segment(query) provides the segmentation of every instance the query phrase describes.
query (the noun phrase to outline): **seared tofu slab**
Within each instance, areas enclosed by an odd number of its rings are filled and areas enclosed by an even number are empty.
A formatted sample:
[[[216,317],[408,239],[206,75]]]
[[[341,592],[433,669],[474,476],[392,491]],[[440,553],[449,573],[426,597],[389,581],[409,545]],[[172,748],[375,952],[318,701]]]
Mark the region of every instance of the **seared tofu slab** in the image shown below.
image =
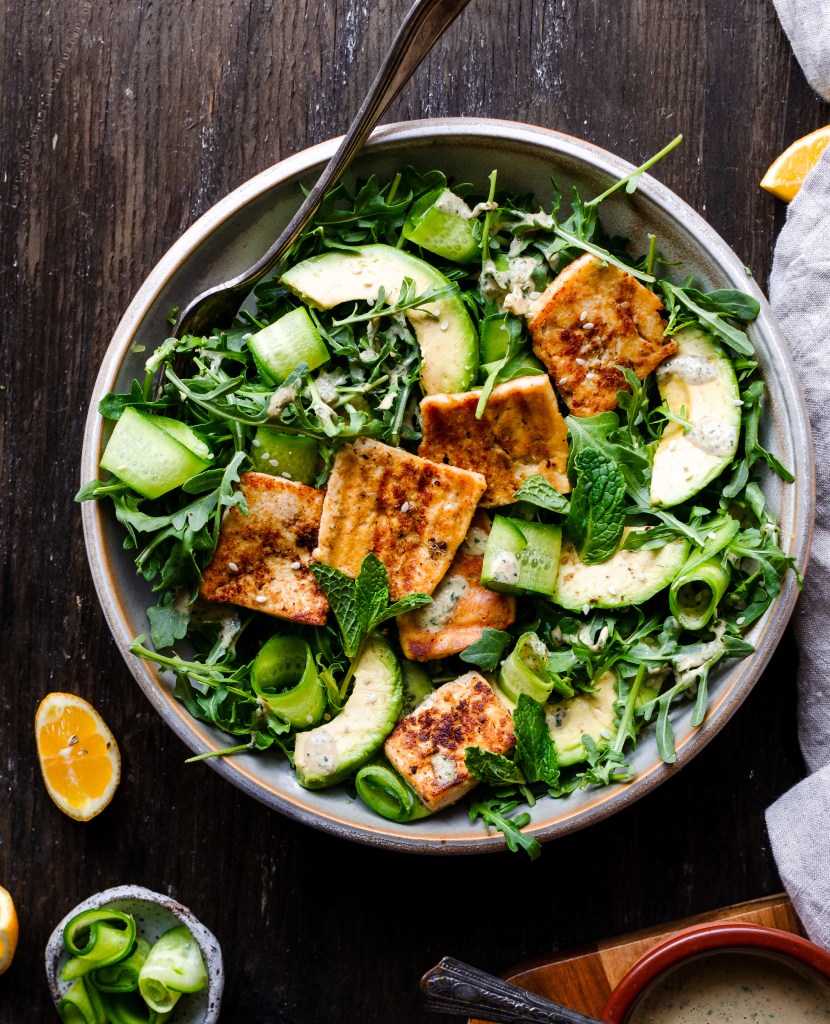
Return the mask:
[[[484,511],[478,509],[463,543],[459,547],[446,575],[433,592],[433,603],[397,617],[400,643],[405,656],[411,660],[426,661],[446,657],[460,652],[479,639],[485,627],[502,630],[514,623],[516,612],[515,597],[486,589],[480,582],[485,545],[490,531],[490,519]]]
[[[324,496],[322,492],[299,483],[261,473],[251,472],[242,475],[240,485],[248,506],[248,516],[243,515],[235,505],[225,513],[214,558],[203,574],[201,595],[210,601],[230,603],[292,621],[316,625],[324,625],[329,606],[309,567],[317,537]]]
[[[362,559],[372,551],[384,564],[389,574],[390,596],[393,601],[414,592],[432,593],[446,572],[469,527],[479,499],[485,489],[485,479],[480,474],[435,463],[371,439],[363,438],[342,447],[336,456],[323,507],[316,558],[354,577],[358,575]]]
[[[400,721],[387,739],[384,747],[387,758],[429,809],[437,811],[455,802],[476,786],[478,780],[468,772],[465,761],[465,749],[473,745],[502,755],[513,747],[515,740],[511,716],[484,678],[476,672],[471,672],[438,688],[421,703],[414,712]]]
[[[494,387],[480,421],[474,416],[481,392],[427,396],[422,401],[423,439],[418,452],[422,457],[479,472],[485,476],[488,485],[481,503],[486,508],[509,504],[524,478],[533,474],[541,474],[558,490],[564,493],[570,489],[566,468],[568,451],[567,430],[550,381],[546,375],[539,374],[510,381]]]
[[[631,368],[641,380],[676,351],[676,342],[664,336],[664,323],[660,314],[663,306],[659,298],[628,273],[587,254],[565,268],[551,283],[534,306],[536,311],[529,324],[534,351],[548,369],[571,412],[579,416],[589,416],[616,408],[618,390],[627,390],[623,374],[616,366]]]

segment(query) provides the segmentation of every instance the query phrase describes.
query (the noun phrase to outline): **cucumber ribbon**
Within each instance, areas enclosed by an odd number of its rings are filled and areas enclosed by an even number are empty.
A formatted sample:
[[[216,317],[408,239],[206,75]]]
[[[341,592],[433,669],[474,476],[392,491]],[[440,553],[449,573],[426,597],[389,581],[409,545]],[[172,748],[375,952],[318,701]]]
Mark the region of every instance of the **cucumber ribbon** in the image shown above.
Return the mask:
[[[198,944],[185,926],[178,926],[165,933],[154,945],[140,971],[138,985],[140,993],[147,1005],[158,1013],[166,1013],[172,1010],[182,993],[191,993],[201,991],[207,982],[207,974]]]
[[[355,779],[356,790],[361,799],[374,811],[383,817],[396,822],[405,823],[427,816],[432,812],[420,800],[414,791],[390,765],[382,761],[366,765],[359,770]]]
[[[321,722],[326,706],[326,693],[323,682],[319,678],[313,654],[308,643],[298,636],[278,635],[271,638],[262,648],[254,661],[252,669],[252,688],[266,714],[297,729],[308,729]]]
[[[131,952],[135,943],[136,927],[133,917],[112,909],[86,910],[72,918],[64,928],[63,938],[65,947],[72,957],[61,970],[61,980],[71,981],[97,969],[116,963],[126,958]]]
[[[64,1024],[106,1024],[107,1018],[99,997],[92,986],[86,987],[83,977],[78,977],[58,1003],[58,1012]]]
[[[541,703],[545,703],[550,697],[553,690],[565,697],[574,696],[574,690],[560,673],[568,667],[564,663],[572,664],[573,659],[569,651],[565,660],[559,658],[556,652],[551,652],[534,632],[527,632],[519,637],[513,650],[501,667],[499,681],[501,688],[510,700],[517,702],[520,694],[524,693]]]
[[[133,992],[138,989],[139,974],[150,951],[151,947],[148,941],[139,937],[131,954],[125,959],[117,963],[96,969],[89,977],[93,984],[100,992],[116,993]]]
[[[703,547],[690,556],[671,585],[669,592],[669,605],[672,613],[682,628],[698,630],[704,627],[712,618],[729,584],[730,572],[723,552],[739,530],[740,523],[727,515],[711,527]]]

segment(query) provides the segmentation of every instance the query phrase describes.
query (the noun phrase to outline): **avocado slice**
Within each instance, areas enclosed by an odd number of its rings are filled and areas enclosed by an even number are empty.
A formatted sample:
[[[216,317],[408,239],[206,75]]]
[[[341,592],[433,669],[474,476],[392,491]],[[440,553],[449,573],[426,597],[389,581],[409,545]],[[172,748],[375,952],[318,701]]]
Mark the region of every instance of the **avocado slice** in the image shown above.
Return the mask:
[[[611,558],[600,564],[588,565],[581,561],[577,552],[570,540],[563,536],[558,573],[552,599],[557,605],[579,613],[587,606],[607,609],[625,607],[642,603],[670,584],[683,566],[688,552],[688,543],[681,537],[659,548],[647,550],[618,550]],[[624,530],[621,543],[631,531],[640,532],[643,528],[629,527]]]
[[[305,302],[318,308],[330,309],[344,302],[376,301],[381,286],[392,301],[399,293],[404,278],[412,279],[419,294],[429,287],[442,288],[450,284],[447,278],[425,261],[387,245],[373,244],[346,251],[333,251],[305,260],[291,268],[282,275],[282,283]],[[428,304],[421,309],[410,309],[406,315],[417,337],[423,357],[421,384],[425,395],[468,391],[475,384],[478,366],[478,339],[476,330],[457,291]]]
[[[374,635],[367,643],[355,669],[353,690],[340,715],[331,721],[312,730],[297,734],[295,750],[295,768],[299,783],[307,789],[328,788],[342,781],[367,761],[378,749],[396,724],[401,710],[403,695],[400,665],[388,642]]]
[[[652,505],[667,507],[674,506],[688,499],[721,473],[732,461],[737,451],[741,421],[739,388],[732,363],[714,340],[699,329],[685,328],[676,334],[677,353],[658,367],[656,373],[658,388],[671,412],[683,416],[694,425],[689,429],[676,422],[668,422],[654,455],[650,493]]]

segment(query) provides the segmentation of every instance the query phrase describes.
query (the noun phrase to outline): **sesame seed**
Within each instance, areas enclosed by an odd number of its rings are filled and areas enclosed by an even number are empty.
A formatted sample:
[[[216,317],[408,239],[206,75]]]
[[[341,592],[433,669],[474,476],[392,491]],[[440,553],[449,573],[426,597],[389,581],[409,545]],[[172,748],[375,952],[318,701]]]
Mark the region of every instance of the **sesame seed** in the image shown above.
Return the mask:
[[[306,718],[306,722],[309,724],[313,724],[314,719],[312,715],[307,713]]]
[[[261,604],[262,604],[266,603],[267,599],[267,597],[263,595],[257,595],[255,599],[256,603]]]
[[[268,463],[271,467],[276,468],[279,466],[279,460],[275,459],[270,459],[269,458]]]
[[[228,567],[230,571],[235,573],[239,571],[238,566],[234,561],[228,561]]]
[[[740,399],[736,399],[732,401],[735,406],[740,406],[744,405],[744,401]]]
[[[580,314],[580,321],[584,321],[587,319],[588,315],[587,311],[582,311]]]
[[[587,602],[585,605],[584,603],[582,610],[583,614],[588,615],[591,609],[590,606]]]
[[[242,340],[246,341],[250,339],[252,337],[252,333],[248,332],[242,336]]]
[[[608,591],[611,596],[616,596],[617,594],[616,588],[612,586],[608,586]]]
[[[401,508],[401,512],[404,513],[408,512],[410,508],[410,504],[407,500],[402,504]]]
[[[575,363],[580,366],[585,366],[586,364],[586,360],[582,358],[575,358]]]
[[[252,443],[253,447],[259,447],[261,446],[261,442],[257,439],[253,439]]]
[[[717,535],[715,531],[710,531],[707,535],[708,540],[709,539],[716,539]]]
[[[642,582],[646,579],[645,575],[642,571],[637,573],[637,581]]]
[[[671,440],[668,447],[669,451],[673,451],[677,448],[677,444],[676,440]]]
[[[442,321],[440,324],[440,330],[443,332],[447,331],[449,326],[447,321]]]
[[[736,620],[737,624],[740,625],[744,624],[746,620],[744,616],[739,616]]]
[[[583,329],[586,330],[592,330],[595,326],[593,322],[585,322],[583,325]]]
[[[270,452],[265,451],[265,452],[260,453],[262,459],[267,460],[270,456]]]
[[[291,479],[291,474],[287,472],[283,472],[282,471],[281,476],[286,479]]]
[[[294,570],[300,569],[302,563],[299,561],[295,561],[290,564],[290,568]]]
[[[567,376],[560,378],[558,384],[563,385],[567,383],[569,379]]]

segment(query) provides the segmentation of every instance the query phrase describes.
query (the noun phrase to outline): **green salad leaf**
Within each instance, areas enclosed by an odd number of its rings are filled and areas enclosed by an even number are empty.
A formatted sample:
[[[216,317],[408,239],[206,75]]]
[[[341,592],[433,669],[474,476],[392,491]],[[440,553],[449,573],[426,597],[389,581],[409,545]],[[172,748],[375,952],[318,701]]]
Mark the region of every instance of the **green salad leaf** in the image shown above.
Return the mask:
[[[617,551],[625,524],[625,481],[617,460],[598,449],[590,449],[579,452],[574,461],[577,482],[572,495],[566,523],[566,529],[583,562],[590,564],[603,563]]]

